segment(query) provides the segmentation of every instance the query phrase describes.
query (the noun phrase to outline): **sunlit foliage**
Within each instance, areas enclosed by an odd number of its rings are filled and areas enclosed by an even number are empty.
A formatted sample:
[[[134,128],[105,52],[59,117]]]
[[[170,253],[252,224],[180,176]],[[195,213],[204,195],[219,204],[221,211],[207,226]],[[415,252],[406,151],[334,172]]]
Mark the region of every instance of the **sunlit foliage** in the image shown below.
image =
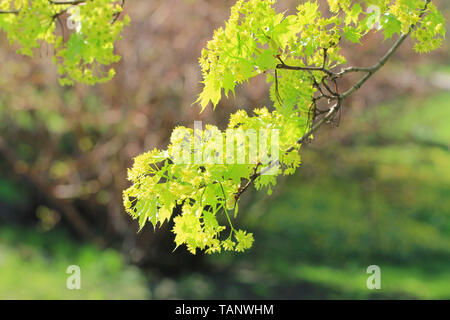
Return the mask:
[[[18,52],[31,57],[35,54],[33,49],[40,47],[44,43],[53,47],[54,51],[53,59],[58,65],[58,71],[61,77],[59,81],[63,84],[71,84],[75,81],[90,84],[101,83],[110,80],[115,74],[114,69],[110,67],[104,68],[115,62],[119,61],[120,57],[114,53],[114,43],[120,39],[120,34],[123,28],[129,21],[128,15],[121,19],[117,19],[122,9],[121,2],[114,0],[65,1],[39,0],[0,0],[0,27],[6,34],[11,43],[16,43],[19,47]],[[68,39],[64,39],[64,31],[69,31]],[[57,32],[57,25],[61,26]]]

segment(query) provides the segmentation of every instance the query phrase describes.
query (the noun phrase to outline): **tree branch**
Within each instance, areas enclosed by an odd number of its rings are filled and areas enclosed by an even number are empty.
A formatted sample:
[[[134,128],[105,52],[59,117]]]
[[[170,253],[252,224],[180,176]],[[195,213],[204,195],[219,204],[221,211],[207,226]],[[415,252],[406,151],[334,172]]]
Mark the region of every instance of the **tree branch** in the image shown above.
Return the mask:
[[[88,0],[71,0],[67,1],[61,0],[49,0],[49,4],[58,6],[67,5],[76,6],[81,4],[85,4]],[[0,14],[13,14],[17,15],[19,14],[21,10],[0,10]],[[59,17],[63,14],[67,12],[67,8],[53,15],[52,18],[54,20]],[[111,21],[111,25],[115,23],[119,17],[121,12],[115,12]],[[120,0],[120,6],[123,8],[125,4],[125,0]]]
[[[298,70],[296,71],[320,71],[325,73],[330,76],[334,76],[334,73],[331,71],[323,67],[318,67],[298,66],[293,66],[287,65],[283,63],[281,63],[276,66],[277,69]]]
[[[276,55],[276,57],[280,62],[281,63],[276,66],[276,69],[299,70],[297,71],[319,71],[323,72],[329,76],[334,76],[333,72],[325,68],[326,64],[327,56],[327,48],[323,48],[324,53],[323,58],[323,62],[321,67],[301,66],[294,66],[286,65],[284,61],[282,60],[280,55]]]
[[[406,39],[412,32],[415,29],[416,25],[412,25],[406,34],[402,34],[398,40],[394,44],[390,49],[375,65],[370,68],[350,68],[345,71],[345,70],[340,74],[344,74],[348,72],[353,72],[358,71],[367,72],[367,74],[362,78],[354,85],[340,96],[341,99],[345,99],[356,91],[375,73],[384,65],[397,50]],[[426,11],[431,0],[426,0],[426,3],[419,16],[419,18],[422,18]]]
[[[16,14],[16,15],[21,11],[17,10],[0,10],[0,14]]]
[[[50,4],[57,5],[76,5],[85,3],[88,0],[81,0],[65,1],[49,0]]]
[[[335,73],[325,68],[326,50],[324,53],[324,62],[322,67],[298,67],[286,65],[281,59],[279,55],[277,57],[281,63],[276,66],[277,69],[299,70],[308,71],[321,71],[326,74],[334,81],[339,77],[350,72],[366,72],[367,74],[352,86],[352,87],[342,94],[336,93],[337,103],[330,108],[326,114],[310,128],[311,129],[296,141],[297,145],[303,143],[324,124],[332,120],[335,114],[341,109],[343,101],[355,92],[370,78],[380,69],[384,66],[387,61],[391,58],[401,45],[417,26],[412,25],[407,33],[400,36],[382,58],[373,66],[369,68],[363,68],[351,67],[343,70],[339,73]],[[259,172],[257,172],[259,164],[257,166],[247,182],[243,187],[239,188],[235,196],[236,202],[239,198],[258,177],[266,173],[276,166],[280,164],[279,158],[272,162],[266,167]],[[421,18],[425,13],[431,0],[426,0],[425,5],[419,16]],[[296,146],[292,146],[283,152],[287,153],[294,151]],[[327,90],[334,95],[332,91],[326,86]],[[325,96],[323,92],[320,90],[323,96]]]
[[[372,67],[367,69],[361,68],[355,68],[352,70],[363,70],[368,73],[362,78],[348,90],[339,96],[341,99],[345,99],[356,91],[370,78],[382,67],[397,50],[410,34],[412,30],[410,29],[408,33],[404,34],[399,38],[385,55]]]

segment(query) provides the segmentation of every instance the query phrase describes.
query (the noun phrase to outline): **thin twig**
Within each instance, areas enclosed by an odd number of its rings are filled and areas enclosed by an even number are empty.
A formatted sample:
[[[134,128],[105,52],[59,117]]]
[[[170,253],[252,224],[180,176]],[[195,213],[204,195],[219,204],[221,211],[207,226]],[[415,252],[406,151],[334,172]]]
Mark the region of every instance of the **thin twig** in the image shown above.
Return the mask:
[[[15,14],[15,15],[19,14],[20,11],[18,10],[0,10],[0,14]]]

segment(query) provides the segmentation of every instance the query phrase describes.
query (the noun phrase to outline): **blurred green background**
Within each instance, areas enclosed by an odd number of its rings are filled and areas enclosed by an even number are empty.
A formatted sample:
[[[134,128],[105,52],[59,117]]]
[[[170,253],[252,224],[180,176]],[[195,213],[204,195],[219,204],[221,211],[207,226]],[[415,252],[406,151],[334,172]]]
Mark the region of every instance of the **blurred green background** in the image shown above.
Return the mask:
[[[128,3],[126,9],[132,20],[116,50],[123,58],[116,66],[117,76],[109,83],[92,87],[77,85],[69,88],[58,86],[55,67],[51,63],[51,48],[42,48],[33,59],[18,56],[1,34],[0,58],[5,62],[0,79],[0,299],[382,299],[450,299],[450,45],[447,40],[442,49],[428,56],[413,53],[409,41],[369,83],[349,101],[335,123],[317,134],[313,142],[302,149],[302,165],[295,175],[281,180],[271,197],[251,191],[243,197],[237,224],[255,234],[254,248],[242,254],[190,255],[181,248],[173,252],[173,238],[167,225],[155,233],[150,226],[138,233],[137,223],[125,215],[121,202],[121,191],[127,186],[126,171],[135,155],[154,147],[164,147],[174,125],[192,126],[194,120],[202,120],[224,127],[229,114],[239,106],[249,109],[269,104],[267,86],[259,78],[238,91],[235,98],[222,102],[215,112],[208,110],[199,115],[199,107],[189,107],[200,90],[200,73],[196,61],[202,47],[227,16],[233,1],[161,0]],[[371,65],[390,46],[375,34],[368,34],[362,48],[344,44],[350,63],[359,66]],[[369,290],[366,286],[368,265],[378,265],[381,269],[381,290]],[[82,290],[67,290],[68,265],[80,265]],[[298,1],[280,1],[280,10],[293,8]],[[438,1],[446,17],[450,16],[450,3]]]

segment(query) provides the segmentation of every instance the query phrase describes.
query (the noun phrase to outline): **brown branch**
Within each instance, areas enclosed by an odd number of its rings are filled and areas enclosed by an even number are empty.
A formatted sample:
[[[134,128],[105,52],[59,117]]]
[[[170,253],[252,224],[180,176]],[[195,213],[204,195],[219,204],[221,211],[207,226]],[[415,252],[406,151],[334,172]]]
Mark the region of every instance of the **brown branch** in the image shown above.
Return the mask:
[[[238,192],[235,195],[235,201],[237,202],[242,193],[244,193],[254,180],[260,175],[257,171],[261,163],[258,163],[255,167],[253,171],[253,173],[249,178],[249,179],[245,185],[239,188]]]
[[[88,0],[77,0],[65,1],[49,0],[49,4],[52,5],[67,5],[76,6],[81,4],[85,4]],[[0,10],[0,14],[13,14],[17,15],[19,14],[21,10]],[[52,16],[52,20],[54,21],[55,20],[65,13],[66,13],[68,9],[64,9],[57,13]],[[111,21],[111,25],[115,23],[119,17],[121,12],[118,11],[113,14],[113,17]],[[125,0],[121,0],[119,5],[123,8],[125,4]]]
[[[304,66],[292,66],[288,65],[282,60],[280,55],[276,55],[276,57],[280,62],[281,63],[276,66],[276,69],[297,70],[298,71],[318,71],[323,72],[329,76],[334,76],[335,74],[331,71],[325,68],[326,64],[327,56],[327,48],[323,48],[324,54],[323,60],[322,67]]]
[[[335,73],[334,78],[338,78],[343,76],[344,75],[348,73],[365,72],[371,72],[372,68],[356,67],[350,67],[344,69],[340,71],[342,72]]]
[[[334,73],[331,71],[325,68],[321,67],[300,66],[293,66],[287,65],[283,63],[281,63],[276,66],[277,69],[298,70],[296,71],[320,71],[325,73],[330,76],[334,76]]]
[[[118,12],[114,13],[113,17],[111,21],[111,24],[114,24],[117,20],[119,17],[121,13],[119,10]],[[125,2],[125,0],[121,0],[121,2],[120,6],[123,8],[124,8]]]
[[[345,99],[356,91],[370,78],[382,67],[397,50],[410,34],[413,31],[410,29],[408,33],[404,34],[400,37],[383,57],[372,67],[366,70],[367,74],[362,78],[348,90],[339,96],[341,99]]]
[[[21,11],[17,10],[0,10],[0,14],[16,14],[16,15]]]
[[[87,0],[79,0],[65,1],[49,0],[50,4],[57,5],[76,5],[86,3]]]

